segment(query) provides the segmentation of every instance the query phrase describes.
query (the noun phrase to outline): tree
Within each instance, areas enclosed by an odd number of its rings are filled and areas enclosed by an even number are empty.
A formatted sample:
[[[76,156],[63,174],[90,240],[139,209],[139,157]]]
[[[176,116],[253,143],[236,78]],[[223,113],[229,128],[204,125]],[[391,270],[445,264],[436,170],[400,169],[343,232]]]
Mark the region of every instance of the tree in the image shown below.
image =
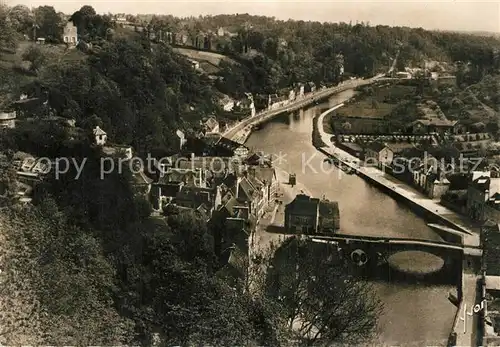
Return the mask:
[[[268,279],[269,287],[269,294],[281,303],[285,309],[289,327],[305,345],[330,345],[336,343],[358,344],[374,334],[383,307],[379,299],[374,295],[373,288],[370,284],[355,277],[347,274],[347,270],[340,260],[333,255],[337,248],[298,240],[294,238],[287,242],[282,248],[278,250],[273,260]]]
[[[111,304],[111,290],[113,286],[113,270],[102,254],[99,243],[94,237],[82,230],[69,226],[59,211],[54,201],[47,198],[39,208],[29,208],[18,211],[11,209],[4,209],[0,217],[3,228],[2,237],[2,259],[10,265],[3,268],[5,271],[1,289],[0,304],[2,309],[0,333],[7,343],[40,344],[50,344],[55,342],[67,344],[88,344],[93,343],[104,344],[131,343],[133,334],[129,321],[122,319]]]
[[[14,29],[10,22],[8,17],[9,9],[7,6],[0,4],[0,49],[13,48],[16,43],[16,34]]]
[[[62,30],[62,23],[60,17],[52,6],[40,6],[34,10],[35,18],[35,23],[39,28],[37,31],[37,37],[43,37],[50,41],[57,42],[61,42]]]
[[[11,8],[8,15],[13,27],[18,33],[27,34],[31,34],[31,29],[34,22],[34,17],[32,12],[27,6],[23,5],[17,5]]]
[[[47,61],[47,57],[45,54],[38,46],[33,45],[28,47],[26,51],[22,54],[22,59],[31,63],[30,67],[30,71],[37,73],[40,69]]]

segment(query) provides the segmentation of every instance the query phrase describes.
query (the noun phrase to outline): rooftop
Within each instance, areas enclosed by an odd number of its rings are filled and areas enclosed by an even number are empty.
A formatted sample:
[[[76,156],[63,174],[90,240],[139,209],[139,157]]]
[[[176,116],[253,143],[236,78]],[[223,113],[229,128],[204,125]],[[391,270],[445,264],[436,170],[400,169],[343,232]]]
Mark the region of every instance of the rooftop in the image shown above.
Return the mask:
[[[304,194],[298,194],[293,201],[285,206],[285,210],[288,211],[303,215],[316,216],[318,211],[320,199],[316,198],[312,198]]]

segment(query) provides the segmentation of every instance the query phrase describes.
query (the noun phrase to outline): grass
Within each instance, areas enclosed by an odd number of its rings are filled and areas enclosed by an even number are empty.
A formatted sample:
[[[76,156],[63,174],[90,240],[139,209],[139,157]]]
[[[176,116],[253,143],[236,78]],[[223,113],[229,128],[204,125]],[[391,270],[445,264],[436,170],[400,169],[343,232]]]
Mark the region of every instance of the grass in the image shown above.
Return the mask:
[[[28,73],[27,69],[30,63],[23,62],[22,57],[23,53],[32,45],[37,45],[31,41],[20,41],[16,49],[10,50],[0,50],[0,106],[4,106],[10,102],[12,98],[16,96],[22,86],[27,84],[36,79],[35,74]],[[66,49],[65,44],[59,45],[44,44],[36,46],[47,56],[49,64],[60,64],[66,62],[72,62],[84,60],[88,56],[77,49]]]
[[[194,49],[176,47],[172,49],[177,53],[181,54],[191,59],[199,61],[205,61],[215,66],[219,66],[220,61],[224,60],[233,64],[238,64],[237,62],[230,58],[224,55],[212,52],[203,51],[199,51]]]
[[[344,117],[352,117],[375,118],[383,118],[389,114],[394,109],[396,105],[387,103],[379,102],[378,103],[377,107],[373,107],[372,102],[376,98],[370,97],[366,100],[362,100],[346,106],[339,110],[338,115]]]
[[[359,96],[355,102],[347,105],[337,112],[339,116],[350,117],[377,118],[384,118],[392,112],[392,111],[400,101],[412,96],[415,94],[415,87],[396,84],[386,84],[379,87],[364,87],[365,93]],[[374,107],[374,102],[377,105]]]

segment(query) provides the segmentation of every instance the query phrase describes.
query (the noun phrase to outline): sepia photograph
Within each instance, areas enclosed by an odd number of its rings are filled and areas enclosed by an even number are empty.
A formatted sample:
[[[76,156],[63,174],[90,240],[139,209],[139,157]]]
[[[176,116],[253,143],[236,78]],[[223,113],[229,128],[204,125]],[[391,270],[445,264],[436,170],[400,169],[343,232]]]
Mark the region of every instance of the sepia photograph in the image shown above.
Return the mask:
[[[0,0],[0,346],[242,347],[433,346],[500,346],[500,1],[316,0],[145,0]]]

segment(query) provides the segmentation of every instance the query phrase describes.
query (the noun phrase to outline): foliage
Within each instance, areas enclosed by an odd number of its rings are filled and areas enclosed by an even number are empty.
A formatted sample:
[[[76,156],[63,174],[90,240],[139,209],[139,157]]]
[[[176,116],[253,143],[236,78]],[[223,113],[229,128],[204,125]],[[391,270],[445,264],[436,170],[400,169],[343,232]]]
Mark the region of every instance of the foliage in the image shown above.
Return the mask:
[[[14,28],[10,22],[9,17],[9,8],[4,5],[0,5],[0,50],[8,48],[13,48],[16,43],[16,33]]]
[[[121,318],[110,304],[113,287],[113,269],[110,264],[102,255],[99,243],[93,236],[68,224],[52,200],[48,199],[38,208],[30,208],[19,211],[12,209],[4,210],[1,216],[3,228],[4,245],[7,250],[4,264],[10,264],[6,268],[6,280],[2,287],[2,311],[4,320],[2,326],[7,343],[19,343],[20,339],[26,343],[52,344],[57,343],[85,345],[92,344],[113,344],[130,343],[131,329],[126,319]],[[8,296],[12,297],[10,305],[6,305]]]
[[[31,63],[30,70],[34,72],[37,72],[47,61],[47,57],[38,46],[32,45],[33,46],[29,46],[22,56],[22,59]]]
[[[34,10],[35,24],[37,27],[36,36],[39,37],[45,38],[47,42],[59,43],[61,40],[63,23],[61,18],[52,6],[40,6]]]
[[[75,12],[70,19],[78,29],[79,36],[85,40],[92,41],[97,40],[101,38],[108,38],[109,31],[112,27],[111,20],[109,16],[102,16],[97,14],[94,8],[88,5],[85,5],[80,8],[80,10]]]
[[[269,294],[281,303],[285,309],[290,328],[305,345],[330,345],[334,343],[340,343],[358,344],[373,334],[377,326],[378,318],[382,310],[382,305],[379,299],[374,296],[372,285],[348,274],[347,270],[344,266],[334,255],[334,249],[328,246],[316,244],[291,238],[276,254],[268,278]]]

